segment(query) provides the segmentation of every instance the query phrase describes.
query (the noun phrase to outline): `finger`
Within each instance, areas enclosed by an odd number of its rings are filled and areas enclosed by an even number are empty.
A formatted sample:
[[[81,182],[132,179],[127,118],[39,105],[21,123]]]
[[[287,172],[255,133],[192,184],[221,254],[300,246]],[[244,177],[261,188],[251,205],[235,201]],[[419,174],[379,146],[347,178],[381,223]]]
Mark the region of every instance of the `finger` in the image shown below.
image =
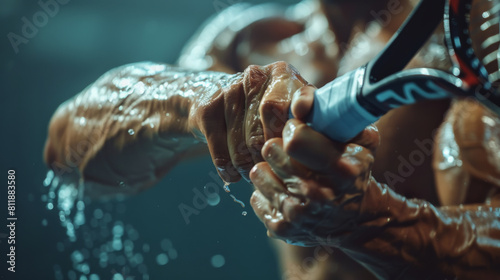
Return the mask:
[[[257,190],[268,199],[273,207],[279,210],[283,200],[289,195],[282,181],[274,174],[269,165],[269,164],[263,162],[258,164],[252,169],[250,173],[250,177],[253,183]]]
[[[200,121],[203,125],[200,126],[201,132],[205,136],[213,163],[216,168],[219,175],[225,182],[236,182],[241,178],[232,164],[228,148],[227,139],[227,130],[226,123],[221,121],[225,118],[224,106],[224,98],[214,98],[213,101],[215,103],[210,106],[206,106],[201,109],[200,117]]]
[[[287,122],[283,132],[283,145],[285,152],[310,170],[323,172],[331,170],[332,164],[337,161],[340,157],[344,148],[343,144],[332,141],[319,132],[317,132],[301,121],[296,119],[292,119]]]
[[[244,90],[246,98],[245,120],[244,124],[245,132],[246,144],[254,163],[257,163],[263,161],[263,159],[260,152],[265,142],[264,133],[259,112],[259,105],[265,90],[265,88],[268,78],[268,74],[262,67],[251,65],[245,70],[244,77]]]
[[[239,181],[241,177],[236,169],[233,165],[230,156],[227,143],[227,133],[223,130],[212,130],[212,132],[206,135],[208,146],[213,163],[216,168],[219,175],[225,182],[231,183]]]
[[[249,173],[254,164],[251,154],[246,145],[245,130],[242,124],[244,124],[246,111],[245,108],[245,96],[242,84],[238,83],[224,93],[225,111],[225,116],[227,131],[227,137],[228,149],[232,164],[236,169],[240,175],[248,181],[249,181]]]
[[[269,237],[276,238],[283,238],[289,235],[289,234],[294,227],[289,223],[284,221],[283,217],[279,211],[272,207],[269,201],[261,192],[257,190],[252,195],[250,201],[252,207],[254,211],[257,216],[265,225],[268,230],[267,233]]]
[[[258,190],[257,190],[252,193],[252,195],[250,199],[250,203],[255,213],[260,220],[264,223],[266,218],[265,217],[266,215],[270,215],[272,211],[271,204],[269,200]]]
[[[260,113],[264,131],[265,141],[275,137],[281,137],[284,125],[288,119],[288,114],[290,103],[291,95],[294,90],[303,86],[303,79],[299,79],[298,75],[295,70],[288,64],[284,62],[278,62],[266,66],[270,71],[271,80],[266,88],[266,91],[261,101],[260,108]]]
[[[283,138],[274,138],[267,141],[264,146],[262,150],[262,154],[266,161],[270,166],[274,173],[280,178],[285,181],[298,177],[303,177],[309,172],[293,159],[284,151],[283,146]]]
[[[307,85],[302,87],[295,92],[292,99],[291,106],[291,110],[294,117],[302,121],[304,121],[309,114],[312,108],[314,101],[314,93],[317,88],[311,85]]]

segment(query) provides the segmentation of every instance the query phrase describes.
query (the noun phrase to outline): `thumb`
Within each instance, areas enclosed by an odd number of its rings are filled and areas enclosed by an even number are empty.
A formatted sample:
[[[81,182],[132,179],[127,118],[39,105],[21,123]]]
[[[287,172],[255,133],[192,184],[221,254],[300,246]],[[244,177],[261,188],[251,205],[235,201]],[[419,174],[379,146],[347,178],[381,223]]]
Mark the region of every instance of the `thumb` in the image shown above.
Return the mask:
[[[311,111],[313,105],[314,99],[314,93],[317,88],[312,85],[308,84],[298,89],[293,95],[291,105],[291,111],[294,117],[297,119],[305,122],[307,117]]]

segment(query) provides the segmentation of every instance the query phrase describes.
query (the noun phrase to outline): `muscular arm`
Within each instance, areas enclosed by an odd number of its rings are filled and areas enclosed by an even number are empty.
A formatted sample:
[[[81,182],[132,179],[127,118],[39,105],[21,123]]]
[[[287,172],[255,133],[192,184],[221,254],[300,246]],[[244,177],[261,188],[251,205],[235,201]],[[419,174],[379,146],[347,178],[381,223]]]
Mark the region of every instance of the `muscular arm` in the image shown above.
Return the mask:
[[[219,73],[207,73],[201,74],[188,72],[165,65],[152,63],[141,63],[121,67],[110,71],[101,77],[81,93],[60,106],[51,120],[45,151],[45,161],[58,175],[67,175],[80,172],[89,185],[97,184],[95,195],[101,196],[109,192],[117,192],[132,193],[152,185],[176,163],[182,155],[199,142],[193,135],[197,130],[196,123],[189,122],[194,106],[219,93],[224,86],[241,81],[242,75],[227,75]]]
[[[361,204],[361,216],[371,217],[357,225],[366,230],[366,235],[358,236],[357,241],[349,241],[344,244],[345,251],[375,271],[378,275],[389,279],[400,275],[410,279],[424,277],[438,277],[441,273],[461,279],[492,279],[500,275],[498,264],[500,257],[500,225],[499,221],[500,213],[498,201],[493,201],[489,204],[480,205],[436,207],[423,200],[408,200],[398,195],[384,185],[378,184],[373,181],[369,186]]]
[[[270,139],[262,150],[267,163],[260,163],[252,170],[251,177],[257,189],[252,198],[252,206],[268,229],[269,235],[285,240],[290,243],[305,246],[327,245],[338,248],[371,270],[381,279],[443,279],[444,275],[463,279],[492,279],[500,275],[498,264],[500,260],[500,213],[496,188],[483,198],[483,203],[474,205],[437,207],[424,200],[406,198],[396,193],[386,185],[378,183],[371,175],[371,167],[374,161],[373,150],[378,144],[379,136],[374,130],[367,129],[349,144],[343,145],[331,141],[314,131],[300,120],[305,114],[299,112],[311,106],[313,89],[304,88],[292,107],[292,111],[297,119],[288,121],[283,133],[283,139]],[[477,188],[472,183],[470,188]]]
[[[77,181],[80,175],[85,181],[87,194],[100,197],[116,193],[131,194],[151,186],[161,178],[179,159],[197,151],[197,147],[206,143],[219,174],[226,182],[235,182],[247,174],[252,166],[261,159],[259,151],[266,139],[279,136],[285,121],[291,93],[305,84],[305,80],[289,64],[279,62],[262,67],[250,66],[242,73],[232,75],[215,72],[193,72],[162,64],[142,63],[129,65],[110,71],[78,95],[60,106],[51,121],[45,151],[45,161],[60,176],[71,176]]]

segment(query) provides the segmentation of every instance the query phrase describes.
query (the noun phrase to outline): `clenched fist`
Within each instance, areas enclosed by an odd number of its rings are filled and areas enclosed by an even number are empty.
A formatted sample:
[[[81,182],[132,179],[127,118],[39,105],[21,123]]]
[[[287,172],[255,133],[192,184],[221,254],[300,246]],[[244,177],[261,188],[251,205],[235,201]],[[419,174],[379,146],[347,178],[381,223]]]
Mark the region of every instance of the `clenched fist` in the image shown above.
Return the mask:
[[[76,180],[83,178],[88,194],[99,197],[117,193],[131,194],[152,186],[181,159],[198,154],[206,142],[215,165],[221,177],[227,182],[235,182],[243,176],[248,178],[248,173],[255,163],[262,161],[260,150],[266,140],[280,136],[287,119],[291,93],[307,84],[292,66],[281,61],[262,67],[250,66],[244,72],[233,75],[215,72],[194,72],[162,64],[150,63],[140,63],[123,66],[108,72],[82,92],[60,106],[51,120],[45,151],[45,160],[57,175]]]

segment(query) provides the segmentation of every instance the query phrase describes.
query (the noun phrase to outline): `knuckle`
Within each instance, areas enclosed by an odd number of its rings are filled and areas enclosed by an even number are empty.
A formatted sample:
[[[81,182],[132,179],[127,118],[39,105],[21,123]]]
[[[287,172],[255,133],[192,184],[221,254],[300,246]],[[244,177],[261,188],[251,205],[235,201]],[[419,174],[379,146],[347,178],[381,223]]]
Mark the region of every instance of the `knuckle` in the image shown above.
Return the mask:
[[[282,116],[284,112],[286,112],[289,106],[289,101],[284,99],[270,98],[264,98],[261,102],[259,106],[259,108],[261,115],[265,115],[264,114],[268,116],[273,115],[281,117]]]
[[[267,74],[262,67],[254,65],[250,65],[245,69],[244,74],[244,90],[247,96],[251,98],[261,92],[262,87],[264,86],[268,78]]]
[[[271,64],[272,68],[279,71],[290,71],[291,69],[291,65],[288,63],[284,61],[278,61]]]

